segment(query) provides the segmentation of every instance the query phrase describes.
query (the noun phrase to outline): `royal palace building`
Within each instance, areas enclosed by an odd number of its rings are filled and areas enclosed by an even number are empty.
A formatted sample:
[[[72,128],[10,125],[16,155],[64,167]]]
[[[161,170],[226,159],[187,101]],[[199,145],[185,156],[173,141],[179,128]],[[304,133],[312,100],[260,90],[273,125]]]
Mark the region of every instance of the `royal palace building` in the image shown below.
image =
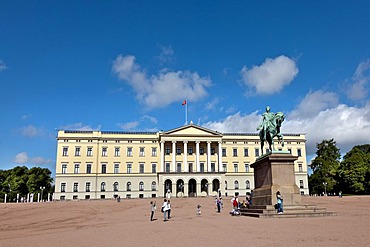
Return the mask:
[[[58,130],[57,142],[56,175],[54,200],[89,199],[105,199],[117,197],[124,198],[141,198],[164,197],[169,192],[172,196],[185,197],[208,196],[214,196],[218,194],[225,196],[232,196],[237,192],[242,196],[254,189],[254,182],[253,169],[249,166],[261,155],[260,140],[257,133],[222,133],[201,127],[191,124],[167,131],[151,132],[90,131],[78,131]],[[305,134],[284,134],[285,144],[284,149],[298,158],[295,162],[295,180],[302,194],[309,194],[308,187],[305,138]],[[276,148],[282,150],[281,144],[276,143]]]

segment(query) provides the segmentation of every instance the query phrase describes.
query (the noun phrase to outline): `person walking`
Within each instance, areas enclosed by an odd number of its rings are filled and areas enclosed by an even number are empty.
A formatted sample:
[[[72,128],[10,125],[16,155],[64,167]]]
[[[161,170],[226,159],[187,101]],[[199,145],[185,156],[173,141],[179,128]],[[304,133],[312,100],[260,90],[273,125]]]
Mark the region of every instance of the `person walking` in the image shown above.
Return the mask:
[[[156,202],[153,203],[153,201],[150,202],[151,206],[151,214],[150,221],[153,221],[154,214],[156,210]]]
[[[167,220],[166,215],[167,217],[167,199],[164,199],[163,206],[162,204],[161,212],[163,213],[164,217],[164,222],[168,221]]]
[[[167,205],[168,219],[172,218],[171,217],[171,207],[170,200],[168,200]]]
[[[276,192],[277,202],[277,213],[279,214],[283,214],[283,199],[280,191],[278,191]]]

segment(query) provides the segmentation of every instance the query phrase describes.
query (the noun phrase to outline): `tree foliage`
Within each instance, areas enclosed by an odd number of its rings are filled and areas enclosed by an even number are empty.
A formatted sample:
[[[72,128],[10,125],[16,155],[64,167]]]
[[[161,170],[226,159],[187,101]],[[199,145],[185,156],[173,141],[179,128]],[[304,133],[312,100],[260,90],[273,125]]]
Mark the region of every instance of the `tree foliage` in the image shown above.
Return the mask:
[[[335,141],[332,139],[330,140],[323,140],[321,143],[317,144],[317,150],[315,159],[312,161],[311,166],[313,172],[309,178],[309,184],[311,193],[316,194],[320,194],[324,192],[326,186],[327,193],[332,193],[342,191],[343,193],[358,194],[370,194],[370,144],[355,146],[346,154],[344,156],[342,161],[340,161],[340,153]]]
[[[370,144],[355,146],[345,155],[338,171],[338,174],[340,182],[340,189],[346,193],[363,194],[369,194],[369,190],[370,166]]]
[[[317,144],[317,148],[316,155],[315,159],[312,161],[311,166],[313,173],[309,178],[309,182],[310,188],[311,193],[318,194],[324,192],[325,190],[328,192],[335,190],[337,186],[337,172],[340,165],[340,157],[341,157],[339,148],[337,148],[336,143],[333,138],[329,140],[323,140],[321,143]]]
[[[29,193],[37,193],[41,192],[40,187],[46,187],[43,190],[43,199],[47,199],[47,193],[52,193],[52,184],[53,180],[51,177],[51,171],[46,168],[34,167],[29,169],[25,166],[17,166],[12,169],[8,170],[0,170],[0,200],[4,200],[4,194],[8,194],[11,199],[15,199],[18,193],[21,197],[25,196]]]

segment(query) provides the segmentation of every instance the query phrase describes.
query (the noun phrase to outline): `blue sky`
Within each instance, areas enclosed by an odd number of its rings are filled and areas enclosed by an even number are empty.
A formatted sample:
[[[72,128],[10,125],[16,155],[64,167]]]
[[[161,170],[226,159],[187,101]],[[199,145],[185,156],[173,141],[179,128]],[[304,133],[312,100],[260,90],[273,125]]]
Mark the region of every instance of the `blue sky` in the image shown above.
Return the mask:
[[[8,169],[17,165],[40,166],[55,170],[56,142],[56,129],[147,131],[168,130],[185,124],[185,109],[181,104],[185,98],[188,102],[188,119],[201,126],[224,132],[255,132],[263,111],[268,104],[273,112],[283,111],[287,117],[282,128],[283,133],[306,133],[308,159],[314,156],[316,143],[329,138],[335,139],[343,154],[356,145],[369,143],[370,129],[370,103],[369,99],[370,69],[370,1],[2,1],[0,8],[0,169]]]

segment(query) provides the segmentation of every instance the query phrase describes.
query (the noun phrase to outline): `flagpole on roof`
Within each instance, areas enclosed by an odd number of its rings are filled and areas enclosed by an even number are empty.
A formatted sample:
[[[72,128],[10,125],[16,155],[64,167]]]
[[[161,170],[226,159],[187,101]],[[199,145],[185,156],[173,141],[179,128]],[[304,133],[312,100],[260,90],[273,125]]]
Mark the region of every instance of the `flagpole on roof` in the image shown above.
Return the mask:
[[[188,109],[187,104],[187,100],[184,100],[182,104],[183,107],[185,104],[185,118],[186,120],[185,125],[187,125],[188,119],[187,121],[187,116],[188,112],[187,114]]]

